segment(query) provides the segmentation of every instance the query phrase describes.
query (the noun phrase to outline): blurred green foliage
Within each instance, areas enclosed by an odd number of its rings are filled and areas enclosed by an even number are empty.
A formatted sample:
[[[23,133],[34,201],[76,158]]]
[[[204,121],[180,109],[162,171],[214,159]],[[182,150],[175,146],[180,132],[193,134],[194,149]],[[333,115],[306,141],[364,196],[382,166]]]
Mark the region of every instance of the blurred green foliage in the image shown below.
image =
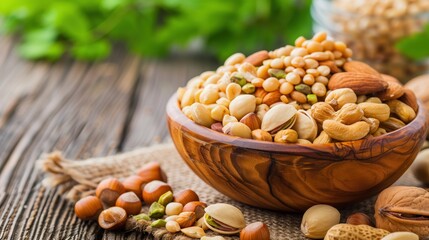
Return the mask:
[[[429,57],[429,24],[427,24],[423,29],[422,31],[409,36],[403,38],[398,41],[395,46],[401,53],[410,58],[414,60],[422,60]]]
[[[102,59],[109,55],[114,42],[124,43],[131,51],[144,56],[161,56],[167,53],[172,46],[186,47],[193,40],[201,38],[205,44],[205,49],[222,60],[234,52],[250,53],[262,49],[272,49],[293,41],[297,36],[310,34],[312,22],[309,9],[312,0],[0,0],[0,15],[2,19],[2,31],[8,34],[18,33],[21,37],[18,51],[24,57],[30,59],[42,59],[55,60],[67,53],[79,60],[93,60]]]

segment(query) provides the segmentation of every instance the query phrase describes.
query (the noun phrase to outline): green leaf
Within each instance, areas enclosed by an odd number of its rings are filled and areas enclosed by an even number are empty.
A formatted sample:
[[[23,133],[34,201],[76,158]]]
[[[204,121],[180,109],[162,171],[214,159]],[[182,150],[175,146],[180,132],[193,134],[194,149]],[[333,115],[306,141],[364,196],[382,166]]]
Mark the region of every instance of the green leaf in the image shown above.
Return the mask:
[[[111,48],[111,46],[109,42],[104,40],[100,40],[98,41],[87,43],[78,43],[73,46],[71,51],[73,56],[80,60],[95,60],[102,59],[106,57],[110,54]]]
[[[421,60],[425,58],[429,57],[429,24],[427,25],[426,25],[422,32],[406,37],[405,37],[400,40],[395,44],[395,48],[401,53],[406,56],[414,60]]]
[[[18,50],[19,54],[25,58],[30,59],[39,59],[56,60],[61,57],[61,56],[64,52],[64,47],[62,43],[56,42],[34,41],[26,41],[19,45]]]

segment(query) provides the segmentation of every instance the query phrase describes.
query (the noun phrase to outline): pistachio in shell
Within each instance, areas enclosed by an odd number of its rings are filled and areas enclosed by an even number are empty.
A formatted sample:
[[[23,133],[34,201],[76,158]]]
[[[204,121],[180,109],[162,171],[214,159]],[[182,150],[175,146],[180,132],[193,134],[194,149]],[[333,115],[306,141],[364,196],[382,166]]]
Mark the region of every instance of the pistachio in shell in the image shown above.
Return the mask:
[[[287,104],[280,104],[273,107],[267,111],[262,120],[261,129],[268,132],[273,135],[279,131],[285,129],[291,128],[294,124],[296,119],[297,110],[291,105]]]
[[[246,224],[243,213],[239,209],[234,206],[228,204],[222,203],[218,203],[209,206],[205,208],[204,222],[210,229],[221,234],[230,235],[238,233],[246,226]]]
[[[301,139],[305,139],[311,141],[311,142],[317,137],[318,129],[316,121],[315,121],[307,111],[302,110],[298,110],[298,111],[296,115],[296,120],[292,128],[294,130],[298,133],[298,137]]]
[[[386,189],[380,193],[375,204],[375,219],[377,228],[381,228],[391,232],[404,231],[414,232],[423,239],[429,237],[429,192],[423,188],[407,186],[394,186]]]

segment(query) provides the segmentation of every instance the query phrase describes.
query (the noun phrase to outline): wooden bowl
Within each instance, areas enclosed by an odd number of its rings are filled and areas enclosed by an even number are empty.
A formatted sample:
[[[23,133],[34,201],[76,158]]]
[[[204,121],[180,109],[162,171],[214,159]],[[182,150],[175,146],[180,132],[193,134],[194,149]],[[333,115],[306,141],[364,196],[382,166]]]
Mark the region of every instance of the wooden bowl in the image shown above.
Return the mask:
[[[414,160],[426,136],[425,112],[421,106],[415,120],[399,130],[380,136],[356,141],[327,144],[282,144],[244,139],[223,134],[197,124],[186,117],[179,108],[176,95],[172,95],[167,105],[168,126],[174,143],[181,156],[186,163],[200,178],[220,192],[235,200],[257,207],[275,210],[298,212],[303,211],[316,204],[327,204],[339,207],[373,196],[392,184],[404,173]]]

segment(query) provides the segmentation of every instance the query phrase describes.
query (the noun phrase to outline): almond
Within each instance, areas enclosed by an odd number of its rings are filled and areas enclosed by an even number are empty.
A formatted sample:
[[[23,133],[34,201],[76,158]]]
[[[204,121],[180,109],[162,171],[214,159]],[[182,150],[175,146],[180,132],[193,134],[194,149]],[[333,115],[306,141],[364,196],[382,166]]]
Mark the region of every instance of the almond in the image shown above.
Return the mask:
[[[329,89],[333,90],[341,88],[349,88],[353,90],[357,95],[363,95],[370,94],[386,90],[388,86],[387,82],[382,79],[381,76],[366,73],[350,72],[344,72],[340,73],[337,73],[333,75],[329,81],[328,85]]]
[[[385,74],[381,74],[382,79],[386,81],[387,82],[392,82],[397,83],[402,85],[402,83],[396,78],[390,75]]]
[[[263,100],[262,101],[263,103],[268,105],[269,106],[277,102],[279,102],[281,101],[280,98],[282,94],[278,91],[273,91],[275,92],[270,92],[264,96]]]
[[[400,100],[412,108],[416,112],[418,112],[418,109],[417,98],[413,91],[407,88],[404,88],[404,94],[400,97],[399,101]]]
[[[268,59],[269,57],[269,55],[267,51],[265,50],[261,50],[263,51],[259,51],[252,54],[245,59],[244,62],[246,62],[250,63],[255,66],[260,66],[264,60]]]
[[[365,73],[379,76],[380,74],[379,72],[367,64],[363,62],[357,61],[348,61],[350,62],[346,62],[343,67],[346,72],[350,72]]]
[[[387,82],[388,86],[387,89],[376,94],[376,97],[380,98],[382,101],[386,101],[400,98],[404,93],[404,87],[399,83],[392,81],[391,82]]]
[[[331,73],[335,73],[342,72],[340,68],[339,69],[337,65],[336,65],[334,61],[323,61],[319,63],[319,65],[326,66],[330,67]]]

